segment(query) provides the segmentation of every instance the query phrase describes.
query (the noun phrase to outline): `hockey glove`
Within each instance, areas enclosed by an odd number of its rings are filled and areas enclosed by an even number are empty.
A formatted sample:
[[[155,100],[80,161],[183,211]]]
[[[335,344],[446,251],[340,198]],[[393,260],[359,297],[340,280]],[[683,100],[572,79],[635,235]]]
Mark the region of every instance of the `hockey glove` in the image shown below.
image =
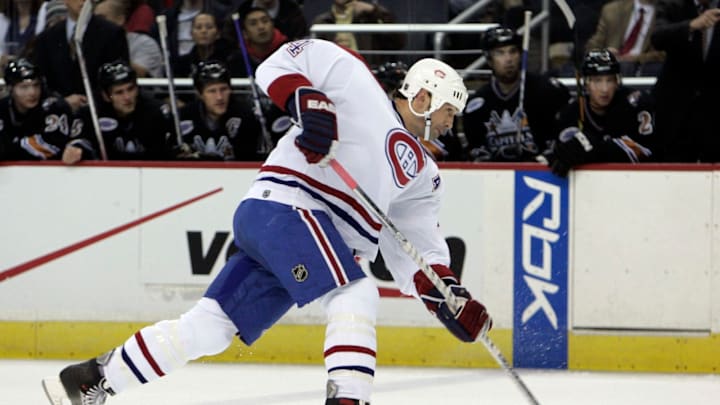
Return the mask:
[[[552,152],[546,155],[549,166],[554,174],[560,177],[567,177],[570,169],[575,166],[591,162],[592,160],[592,152],[594,148],[590,138],[581,132],[576,128],[568,128],[560,134],[559,141],[555,142]]]
[[[291,115],[295,124],[302,128],[303,132],[295,138],[295,144],[304,155],[308,163],[315,164],[325,167],[333,159],[338,140],[335,107],[333,103],[324,93],[309,87],[299,87],[287,102],[287,110]]]
[[[454,312],[450,309],[447,298],[443,296],[428,278],[421,270],[417,271],[414,276],[414,282],[419,295],[430,312],[436,316],[452,334],[462,341],[467,342],[474,342],[479,336],[487,333],[492,328],[492,321],[483,305],[472,298],[469,292],[461,286],[452,271],[447,266],[435,264],[430,267],[434,270],[455,296],[458,307]]]

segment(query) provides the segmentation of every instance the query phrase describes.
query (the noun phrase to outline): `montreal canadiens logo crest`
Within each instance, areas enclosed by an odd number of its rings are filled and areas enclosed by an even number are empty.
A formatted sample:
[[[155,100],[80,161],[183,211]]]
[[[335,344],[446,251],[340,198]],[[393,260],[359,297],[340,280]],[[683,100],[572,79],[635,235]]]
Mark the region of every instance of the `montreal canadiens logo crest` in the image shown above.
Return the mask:
[[[398,129],[390,131],[386,139],[386,155],[391,167],[394,180],[398,187],[403,188],[414,178],[418,175],[425,165],[425,157],[421,146],[417,140],[411,135]]]

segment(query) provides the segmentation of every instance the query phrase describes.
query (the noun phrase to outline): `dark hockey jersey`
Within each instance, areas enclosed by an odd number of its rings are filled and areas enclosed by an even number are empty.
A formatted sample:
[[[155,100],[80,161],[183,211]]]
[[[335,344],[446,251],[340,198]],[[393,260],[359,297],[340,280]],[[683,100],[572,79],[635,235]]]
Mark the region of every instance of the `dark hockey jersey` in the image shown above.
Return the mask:
[[[198,99],[188,104],[179,111],[181,120],[180,124],[183,142],[189,146],[193,157],[202,160],[262,161],[266,155],[258,152],[262,141],[262,133],[260,125],[249,105],[238,99],[231,97],[226,113],[218,120],[213,122],[207,115],[205,107],[202,101]]]
[[[526,77],[524,108],[519,109],[519,83],[509,94],[503,94],[495,78],[491,78],[490,82],[480,88],[468,102],[463,115],[463,127],[470,151],[470,160],[483,161],[535,161],[535,157],[549,147],[549,141],[554,139],[554,120],[558,111],[570,101],[569,91],[556,79],[528,73]]]
[[[72,123],[71,108],[63,98],[53,96],[45,98],[34,108],[21,115],[14,106],[11,95],[0,100],[0,150],[4,150],[3,160],[37,160],[60,159],[65,146],[69,140],[72,129]]]
[[[599,162],[634,162],[647,161],[652,159],[652,151],[656,146],[654,131],[654,118],[652,112],[652,103],[647,93],[620,86],[617,90],[605,113],[600,115],[592,111],[587,105],[587,97],[582,100],[585,104],[584,112],[585,116],[582,126],[582,133],[586,136],[593,147],[592,151],[585,156],[584,163]],[[578,130],[579,102],[576,100],[561,110],[558,116],[556,131],[559,141],[565,142]]]
[[[170,155],[166,146],[167,140],[172,131],[170,119],[161,103],[141,92],[138,96],[136,108],[131,114],[120,118],[110,103],[99,100],[97,106],[98,122],[109,160],[166,160]],[[72,145],[83,148],[83,159],[97,159],[101,157],[99,146],[91,118],[89,106],[79,109],[77,114],[78,118],[79,135],[71,141]]]

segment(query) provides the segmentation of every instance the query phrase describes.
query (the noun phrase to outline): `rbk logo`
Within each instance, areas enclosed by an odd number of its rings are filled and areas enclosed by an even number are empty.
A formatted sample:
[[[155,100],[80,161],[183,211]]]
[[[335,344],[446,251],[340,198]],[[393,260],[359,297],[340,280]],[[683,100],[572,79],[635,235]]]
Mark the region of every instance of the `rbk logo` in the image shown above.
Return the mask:
[[[546,295],[558,293],[559,286],[553,282],[552,277],[553,256],[552,245],[559,240],[558,230],[561,224],[560,219],[560,187],[529,177],[524,177],[523,180],[528,187],[539,192],[524,208],[522,214],[522,266],[526,274],[523,278],[535,299],[522,313],[522,324],[526,323],[539,311],[543,312],[555,330],[559,327],[556,313]],[[537,226],[528,222],[544,204],[546,197],[550,200],[550,215],[532,222],[541,222],[541,226]],[[539,241],[541,246],[540,252],[541,256],[539,265],[533,264],[533,241]]]

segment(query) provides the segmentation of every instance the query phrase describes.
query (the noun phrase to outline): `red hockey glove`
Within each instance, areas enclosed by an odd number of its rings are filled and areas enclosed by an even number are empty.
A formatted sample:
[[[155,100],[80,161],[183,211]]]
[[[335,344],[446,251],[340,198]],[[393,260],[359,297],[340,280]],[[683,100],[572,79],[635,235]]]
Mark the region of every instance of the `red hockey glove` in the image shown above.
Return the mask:
[[[299,87],[287,102],[287,109],[294,121],[304,131],[295,138],[295,144],[305,156],[308,163],[316,163],[324,168],[334,156],[334,151],[337,146],[337,124],[334,104],[324,93],[309,87]]]
[[[415,273],[414,280],[417,291],[426,306],[445,326],[451,333],[463,342],[474,342],[479,335],[487,333],[492,327],[492,321],[483,305],[472,298],[469,292],[461,286],[453,273],[447,266],[437,264],[431,266],[456,297],[458,307],[455,312],[451,311],[447,300],[421,270]]]

